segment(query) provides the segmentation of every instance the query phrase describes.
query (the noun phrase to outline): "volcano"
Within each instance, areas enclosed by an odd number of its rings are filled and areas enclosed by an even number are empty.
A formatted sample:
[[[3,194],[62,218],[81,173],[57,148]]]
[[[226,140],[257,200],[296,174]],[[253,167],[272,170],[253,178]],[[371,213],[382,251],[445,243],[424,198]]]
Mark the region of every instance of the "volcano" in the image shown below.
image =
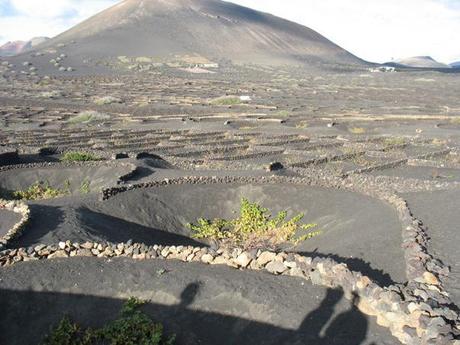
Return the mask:
[[[123,56],[130,57],[148,57],[159,60],[172,59],[179,56],[217,62],[224,60],[239,64],[296,65],[316,65],[320,64],[361,65],[363,61],[309,28],[271,15],[219,0],[125,0],[87,20],[43,44],[39,48],[59,47],[74,61],[90,61]]]

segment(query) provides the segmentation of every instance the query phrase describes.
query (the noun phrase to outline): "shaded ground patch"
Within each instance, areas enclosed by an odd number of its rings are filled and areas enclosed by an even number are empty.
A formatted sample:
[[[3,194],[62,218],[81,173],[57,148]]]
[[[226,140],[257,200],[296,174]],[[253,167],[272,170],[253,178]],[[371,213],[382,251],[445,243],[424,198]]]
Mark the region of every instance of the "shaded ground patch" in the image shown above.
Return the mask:
[[[114,318],[124,299],[133,296],[149,300],[148,304],[143,308],[152,318],[164,324],[166,332],[177,334],[177,344],[274,344],[367,345],[374,344],[385,345],[396,344],[388,330],[378,327],[373,320],[363,315],[344,298],[340,290],[330,290],[315,286],[296,278],[277,277],[259,272],[244,272],[224,267],[155,260],[137,262],[127,259],[104,260],[84,258],[65,259],[21,264],[2,271],[0,302],[0,341],[15,345],[32,345],[66,314],[84,326],[97,327]]]

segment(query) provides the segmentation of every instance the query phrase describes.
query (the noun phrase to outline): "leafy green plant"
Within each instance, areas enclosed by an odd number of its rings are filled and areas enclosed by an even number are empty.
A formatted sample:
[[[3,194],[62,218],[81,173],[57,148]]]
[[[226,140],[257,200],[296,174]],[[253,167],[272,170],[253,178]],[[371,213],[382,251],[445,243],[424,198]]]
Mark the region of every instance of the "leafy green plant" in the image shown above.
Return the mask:
[[[49,199],[59,197],[68,194],[66,190],[54,188],[50,186],[48,182],[36,182],[25,190],[20,191],[16,191],[11,194],[14,199],[25,200],[38,200]]]
[[[391,138],[385,138],[383,142],[385,148],[391,148],[395,146],[401,146],[407,144],[407,140],[405,138],[401,137],[393,137]]]
[[[225,97],[220,97],[215,99],[211,101],[211,104],[216,105],[237,105],[242,103],[242,102],[239,97],[235,96],[223,96]]]
[[[364,134],[366,131],[366,129],[361,127],[352,127],[354,128],[349,128],[349,132],[351,132],[353,134]]]
[[[290,112],[286,110],[281,110],[277,112],[277,115],[280,116],[286,117],[291,115],[291,112]]]
[[[90,161],[96,161],[101,159],[97,156],[93,154],[85,152],[73,151],[68,151],[70,152],[66,152],[61,158],[61,161],[66,162]]]
[[[106,96],[104,97],[98,97],[94,99],[94,103],[98,105],[106,105],[116,103],[122,103],[122,100],[116,97],[110,96]]]
[[[81,183],[80,188],[80,193],[83,194],[89,194],[90,192],[90,181],[87,179],[86,179]]]
[[[245,248],[274,247],[287,242],[291,242],[295,245],[320,233],[319,231],[310,231],[318,225],[315,224],[300,224],[304,216],[303,214],[299,214],[287,221],[287,211],[280,212],[273,218],[268,209],[264,208],[256,203],[252,203],[245,198],[242,198],[240,208],[240,214],[238,218],[231,220],[227,220],[219,218],[212,220],[202,218],[198,219],[197,224],[187,224],[194,238],[201,239],[210,239],[220,241],[222,244],[232,246],[241,246]]]
[[[64,317],[56,327],[52,329],[50,334],[45,337],[40,345],[96,345],[100,344],[115,345],[173,345],[175,341],[175,337],[165,337],[163,333],[163,325],[155,323],[146,314],[138,309],[145,303],[135,298],[130,298],[123,306],[117,319],[108,323],[100,329],[88,329],[84,330],[77,324],[72,322],[68,317]]]
[[[71,124],[76,124],[83,123],[83,124],[100,121],[109,120],[111,116],[95,111],[85,111],[81,112],[67,121]]]

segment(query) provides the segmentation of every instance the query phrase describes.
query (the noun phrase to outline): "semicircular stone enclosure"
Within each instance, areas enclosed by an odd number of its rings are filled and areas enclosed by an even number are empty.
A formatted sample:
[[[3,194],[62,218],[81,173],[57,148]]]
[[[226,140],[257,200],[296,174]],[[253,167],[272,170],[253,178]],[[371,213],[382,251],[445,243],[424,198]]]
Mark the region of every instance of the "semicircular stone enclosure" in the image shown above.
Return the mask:
[[[373,268],[378,268],[373,273],[381,279],[385,277],[379,275],[379,269],[388,274],[386,278],[401,282],[405,280],[404,254],[401,250],[401,226],[396,212],[391,206],[377,199],[350,191],[279,183],[281,184],[218,184],[200,185],[188,184],[135,190],[120,194],[106,201],[103,206],[104,211],[113,215],[147,227],[186,236],[191,234],[186,224],[195,222],[200,218],[213,219],[217,218],[232,219],[239,211],[241,199],[246,198],[268,209],[275,215],[281,211],[288,211],[288,219],[300,213],[304,214],[303,222],[317,224],[321,234],[296,245],[290,250],[308,255],[328,256],[332,255],[343,259],[348,258],[351,265],[356,265],[356,270],[366,270],[372,275]]]

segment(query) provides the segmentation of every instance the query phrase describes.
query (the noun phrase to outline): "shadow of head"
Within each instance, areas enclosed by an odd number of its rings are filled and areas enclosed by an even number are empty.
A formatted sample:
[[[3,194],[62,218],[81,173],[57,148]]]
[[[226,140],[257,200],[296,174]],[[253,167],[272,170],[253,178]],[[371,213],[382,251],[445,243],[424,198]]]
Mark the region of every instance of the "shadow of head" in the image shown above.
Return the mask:
[[[193,303],[195,299],[198,294],[202,284],[201,282],[196,282],[189,284],[183,291],[180,296],[181,300],[179,305],[182,309],[189,306]]]

